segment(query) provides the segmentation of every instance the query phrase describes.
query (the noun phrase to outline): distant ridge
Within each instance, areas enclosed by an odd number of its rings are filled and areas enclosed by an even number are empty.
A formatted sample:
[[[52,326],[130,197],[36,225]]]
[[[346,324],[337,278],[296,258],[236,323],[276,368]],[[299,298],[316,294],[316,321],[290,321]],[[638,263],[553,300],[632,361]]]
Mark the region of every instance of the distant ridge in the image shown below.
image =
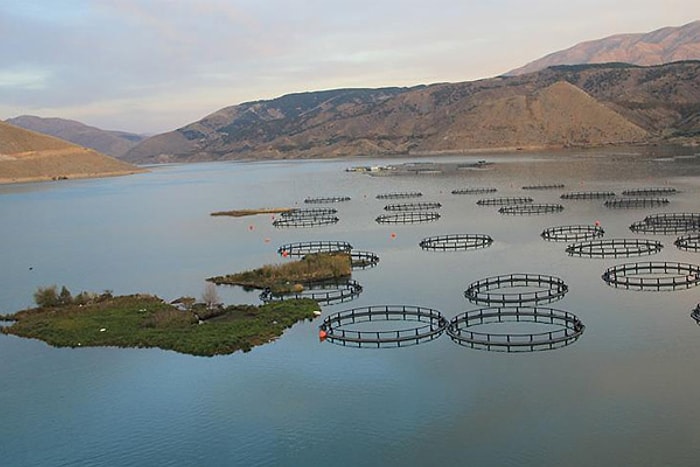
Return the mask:
[[[23,115],[13,118],[7,119],[6,122],[19,127],[59,138],[97,151],[101,153],[115,157],[121,157],[142,140],[144,136],[126,132],[104,130],[72,120],[57,118],[46,118],[28,115]]]
[[[494,78],[462,83],[445,83],[411,88],[349,89],[293,94],[266,101],[249,102],[225,108],[180,129],[146,139],[125,155],[125,160],[146,163],[216,160],[337,157],[369,155],[583,147],[619,144],[643,144],[655,142],[700,143],[700,61],[684,61],[665,65],[646,67],[615,63],[590,65],[559,66],[524,75]]]
[[[0,183],[10,183],[77,178],[99,177],[131,174],[146,171],[133,165],[53,137],[23,129],[0,121]]]
[[[517,75],[534,72],[556,65],[566,65],[619,62],[637,65],[648,66],[687,60],[700,60],[700,20],[678,27],[667,27],[647,33],[633,34],[619,34],[596,40],[583,42],[564,50],[553,53],[506,73],[506,75]]]

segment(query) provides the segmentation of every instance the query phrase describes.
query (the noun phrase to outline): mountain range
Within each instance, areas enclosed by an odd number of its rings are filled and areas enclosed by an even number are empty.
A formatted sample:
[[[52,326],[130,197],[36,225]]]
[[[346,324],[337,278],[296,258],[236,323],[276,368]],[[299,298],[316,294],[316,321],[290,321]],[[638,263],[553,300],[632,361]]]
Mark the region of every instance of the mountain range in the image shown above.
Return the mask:
[[[15,126],[56,137],[87,148],[93,149],[101,153],[115,157],[121,157],[138,143],[146,137],[128,132],[104,130],[72,120],[57,118],[46,118],[28,115],[17,116],[6,120],[6,122]]]

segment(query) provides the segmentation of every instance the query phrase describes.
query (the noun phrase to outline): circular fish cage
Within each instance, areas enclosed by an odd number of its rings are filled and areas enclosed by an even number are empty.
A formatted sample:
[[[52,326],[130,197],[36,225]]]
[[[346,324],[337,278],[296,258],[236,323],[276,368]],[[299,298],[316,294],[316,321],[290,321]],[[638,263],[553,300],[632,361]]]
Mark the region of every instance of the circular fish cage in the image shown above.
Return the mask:
[[[544,184],[540,185],[531,185],[523,186],[522,189],[525,190],[546,190],[561,189],[565,187],[565,185],[563,184]]]
[[[294,292],[279,294],[274,293],[269,289],[265,289],[258,297],[265,303],[297,299],[311,299],[316,301],[321,304],[335,304],[342,303],[353,300],[362,292],[363,288],[356,280],[349,280],[342,282],[326,282],[302,284],[303,290],[298,292]]]
[[[280,246],[277,250],[278,254],[285,256],[293,256],[302,257],[309,254],[324,253],[340,253],[338,252],[350,253],[353,248],[350,243],[343,241],[311,241],[309,242],[299,242],[291,243]]]
[[[563,226],[556,226],[545,229],[541,234],[542,238],[549,241],[573,241],[590,240],[604,236],[604,231],[601,226],[593,225],[567,225]]]
[[[596,240],[572,244],[566,248],[566,253],[572,256],[599,258],[612,257],[624,257],[648,255],[656,254],[662,250],[663,246],[661,242],[653,240],[641,239],[607,239],[603,240]]]
[[[645,188],[625,190],[622,193],[623,196],[645,196],[668,195],[672,195],[678,193],[677,189],[670,187],[645,187]]]
[[[348,196],[339,196],[335,197],[324,197],[306,198],[303,203],[312,204],[326,204],[333,203],[350,201],[352,199]]]
[[[493,187],[471,187],[469,188],[457,189],[450,191],[454,195],[460,195],[481,194],[488,193],[497,192],[497,189]]]
[[[338,212],[336,208],[295,208],[288,211],[282,212],[281,215],[282,217],[299,218],[303,218],[327,216],[332,216]]]
[[[700,325],[700,302],[691,312],[691,317],[695,320],[698,325]]]
[[[612,198],[616,196],[615,192],[603,191],[579,191],[577,192],[571,192],[565,193],[560,196],[561,199],[576,200],[594,200]]]
[[[570,312],[551,308],[535,307],[491,307],[468,311],[460,314],[451,320],[446,331],[452,340],[460,345],[480,350],[510,352],[529,352],[558,349],[574,342],[583,334],[585,327],[579,318]],[[553,329],[542,332],[509,332],[497,333],[475,331],[476,327],[494,323],[536,323]]]
[[[380,215],[374,220],[378,223],[383,224],[407,224],[431,222],[440,219],[440,214],[433,212],[416,212],[410,211],[408,212],[404,212],[393,214]]]
[[[700,234],[694,234],[692,235],[685,235],[678,238],[674,241],[674,245],[681,250],[698,252],[700,249]]]
[[[638,290],[655,291],[685,289],[696,286],[700,283],[700,266],[686,263],[666,262],[645,262],[643,263],[627,263],[614,266],[605,270],[601,278],[609,285],[618,288]]]
[[[568,291],[568,286],[562,279],[553,276],[537,274],[520,274],[516,273],[485,278],[471,283],[465,291],[464,296],[470,301],[477,304],[509,306],[528,304],[545,304],[560,300]],[[502,289],[510,290],[511,289],[525,288],[530,289],[524,292],[496,292]]]
[[[493,239],[489,235],[481,234],[449,234],[429,237],[425,238],[419,242],[419,246],[424,250],[435,251],[454,251],[478,249],[488,247],[493,243]]]
[[[677,234],[696,231],[700,230],[700,213],[661,213],[648,216],[643,220],[635,222],[629,226],[631,231],[639,233],[662,234]]]
[[[656,207],[665,205],[669,203],[668,198],[616,198],[605,200],[603,206],[610,208],[637,208]]]
[[[353,250],[350,252],[352,268],[355,269],[368,269],[373,267],[377,265],[379,261],[379,256],[375,253],[367,251],[359,251]]]
[[[310,216],[306,217],[284,217],[276,219],[272,222],[272,225],[277,228],[304,227],[311,227],[329,225],[339,222],[339,218],[334,216]]]
[[[335,313],[327,317],[320,326],[321,337],[330,342],[346,346],[379,348],[384,347],[399,347],[419,344],[438,338],[445,330],[448,324],[447,319],[438,311],[433,309],[409,305],[380,305],[356,308]],[[358,329],[358,325],[369,322],[377,323],[378,330],[366,330]],[[407,322],[412,324],[407,327],[397,326],[393,329],[384,329],[389,322]]]
[[[478,200],[476,204],[480,206],[501,206],[523,204],[532,203],[533,199],[529,197],[502,197],[498,198],[486,198]]]
[[[417,198],[423,196],[423,192],[392,192],[388,193],[384,193],[376,195],[376,199],[400,199]]]
[[[557,213],[564,210],[564,206],[560,204],[550,204],[543,203],[539,204],[532,204],[512,205],[502,206],[499,210],[500,214],[515,215],[531,215],[540,214]]]
[[[442,207],[441,203],[437,202],[427,202],[425,203],[410,203],[390,204],[385,206],[384,210],[391,212],[399,212],[422,211],[429,211],[441,208]]]

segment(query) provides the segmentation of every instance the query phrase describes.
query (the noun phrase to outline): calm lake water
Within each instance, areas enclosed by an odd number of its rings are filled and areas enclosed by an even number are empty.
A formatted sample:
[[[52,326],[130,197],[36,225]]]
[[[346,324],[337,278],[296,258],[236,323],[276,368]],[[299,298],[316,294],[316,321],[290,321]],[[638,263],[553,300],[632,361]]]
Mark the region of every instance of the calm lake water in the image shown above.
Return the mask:
[[[563,278],[571,289],[564,299],[548,306],[573,312],[587,325],[582,338],[569,346],[551,351],[518,354],[480,351],[458,346],[446,336],[424,344],[398,349],[354,349],[317,341],[319,320],[297,324],[274,343],[226,356],[202,358],[153,349],[80,348],[54,349],[39,341],[0,335],[0,463],[10,466],[313,465],[697,465],[700,449],[695,431],[700,424],[696,392],[700,382],[700,329],[688,314],[700,300],[700,287],[666,293],[615,290],[599,278],[606,267],[633,261],[679,261],[700,264],[700,254],[680,251],[672,245],[676,235],[637,235],[627,226],[653,212],[700,212],[700,157],[693,152],[658,148],[640,153],[636,150],[570,152],[557,154],[487,155],[419,159],[455,162],[493,161],[488,170],[462,170],[453,174],[376,177],[343,171],[349,165],[398,163],[402,160],[352,160],[198,164],[154,167],[150,173],[118,178],[0,186],[1,252],[0,314],[30,306],[37,286],[66,285],[72,292],[112,290],[118,294],[148,292],[170,300],[183,295],[201,296],[207,277],[283,261],[275,249],[286,242],[335,239],[380,254],[378,267],[353,273],[365,290],[352,302],[323,307],[323,314],[372,304],[406,304],[436,308],[449,318],[475,307],[462,296],[468,283],[488,276],[517,272],[550,274]],[[601,222],[608,238],[653,238],[666,246],[659,254],[639,258],[591,259],[566,256],[563,243],[543,242],[539,233],[548,226]],[[274,229],[269,215],[238,219],[208,216],[212,211],[273,206],[302,206],[305,197],[350,195],[352,201],[336,204],[341,222],[331,226],[297,229]],[[664,208],[608,209],[599,201],[559,200],[562,191],[615,190],[668,185],[680,190]],[[439,221],[412,225],[378,225],[374,220],[388,202],[375,199],[376,194],[394,191],[422,191],[421,201],[442,202]],[[530,216],[506,216],[474,202],[489,195],[454,196],[449,191],[470,186],[493,186],[500,190],[492,196],[532,196],[536,202],[564,204],[562,213]],[[422,251],[417,244],[423,237],[451,233],[484,233],[493,236],[493,246],[476,251],[440,253]],[[258,303],[257,294],[220,286],[220,296],[228,303]],[[523,192],[522,185],[564,183],[565,189]]]

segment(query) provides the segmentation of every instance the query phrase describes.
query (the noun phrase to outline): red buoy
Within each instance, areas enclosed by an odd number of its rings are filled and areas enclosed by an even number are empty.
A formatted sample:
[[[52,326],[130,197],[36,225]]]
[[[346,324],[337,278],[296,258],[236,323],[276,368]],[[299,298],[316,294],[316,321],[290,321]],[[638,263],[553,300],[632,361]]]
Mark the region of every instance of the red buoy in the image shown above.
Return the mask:
[[[319,339],[320,341],[324,341],[327,337],[327,333],[325,330],[321,329],[320,331],[319,329]]]

